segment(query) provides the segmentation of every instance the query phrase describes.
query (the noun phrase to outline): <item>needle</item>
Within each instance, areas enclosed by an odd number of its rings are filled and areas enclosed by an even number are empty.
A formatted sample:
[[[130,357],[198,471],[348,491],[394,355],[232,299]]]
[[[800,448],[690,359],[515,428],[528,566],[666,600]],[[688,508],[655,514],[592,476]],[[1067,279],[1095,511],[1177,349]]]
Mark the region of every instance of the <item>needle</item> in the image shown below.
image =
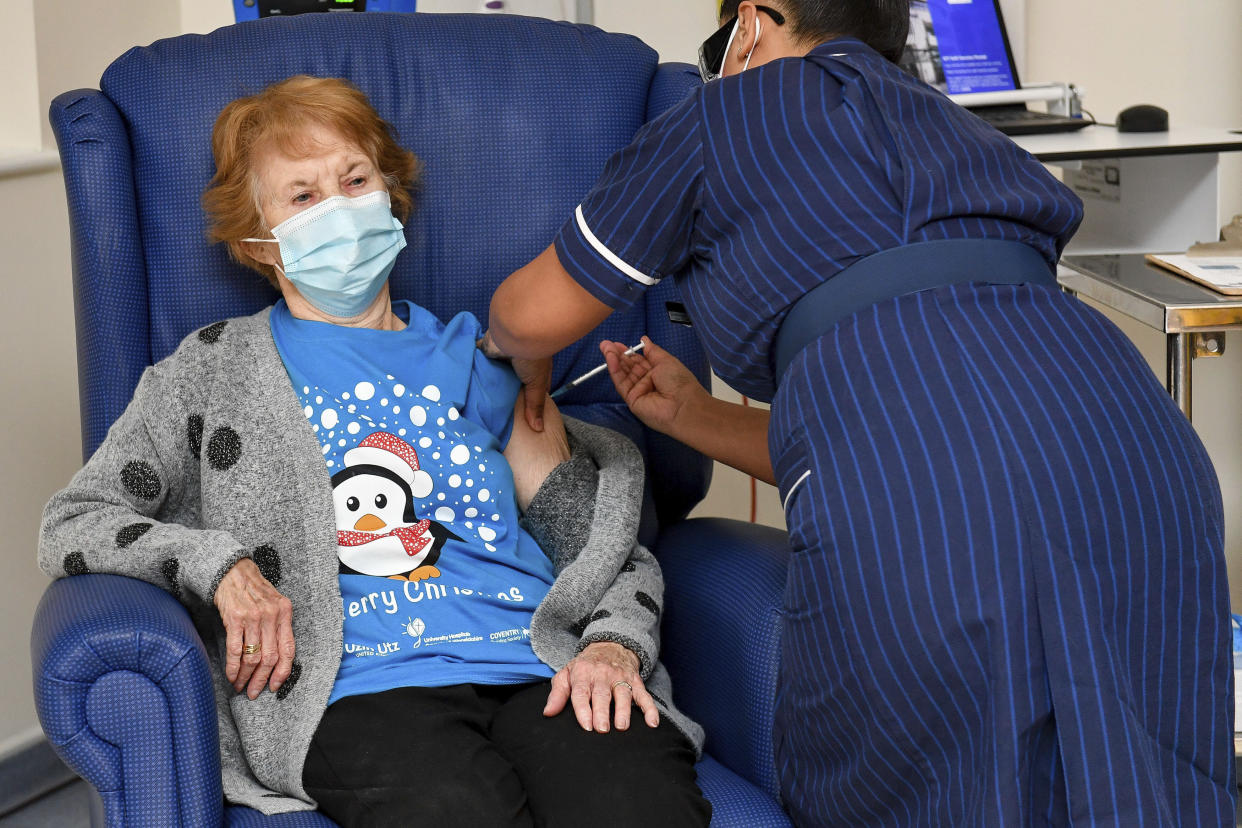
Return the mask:
[[[607,363],[605,362],[577,378],[567,383],[559,388],[550,395],[554,400],[581,384],[592,378],[607,369]],[[627,356],[635,354],[643,349],[645,343],[640,343],[626,350],[622,356]]]

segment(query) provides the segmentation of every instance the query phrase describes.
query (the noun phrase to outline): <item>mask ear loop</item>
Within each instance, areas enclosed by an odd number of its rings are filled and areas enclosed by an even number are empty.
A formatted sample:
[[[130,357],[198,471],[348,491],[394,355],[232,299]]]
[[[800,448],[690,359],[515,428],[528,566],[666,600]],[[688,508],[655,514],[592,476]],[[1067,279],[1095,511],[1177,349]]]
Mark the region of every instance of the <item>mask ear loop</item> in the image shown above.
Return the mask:
[[[721,57],[719,72],[717,77],[722,76],[724,72],[724,65],[727,60],[727,56],[730,50],[740,25],[740,16],[735,21]]]
[[[756,15],[756,34],[750,50],[746,56],[742,72],[747,70],[755,48],[757,48],[757,45],[762,32],[762,26],[757,14]]]
[[[250,238],[244,238],[240,240],[244,242],[261,243],[274,243],[279,244],[279,240],[274,238],[270,239]],[[274,266],[281,276],[287,278],[286,274],[280,263],[273,263],[273,268]]]

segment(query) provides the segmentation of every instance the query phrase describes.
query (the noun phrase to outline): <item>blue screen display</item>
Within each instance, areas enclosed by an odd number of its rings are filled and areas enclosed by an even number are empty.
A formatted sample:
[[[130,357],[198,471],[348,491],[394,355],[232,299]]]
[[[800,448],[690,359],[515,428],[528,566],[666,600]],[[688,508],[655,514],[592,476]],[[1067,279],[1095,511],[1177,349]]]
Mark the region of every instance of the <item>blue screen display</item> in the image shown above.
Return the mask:
[[[1018,87],[1009,59],[1000,18],[992,0],[912,0],[911,5],[911,30],[902,64],[911,73],[950,94],[1011,90]]]

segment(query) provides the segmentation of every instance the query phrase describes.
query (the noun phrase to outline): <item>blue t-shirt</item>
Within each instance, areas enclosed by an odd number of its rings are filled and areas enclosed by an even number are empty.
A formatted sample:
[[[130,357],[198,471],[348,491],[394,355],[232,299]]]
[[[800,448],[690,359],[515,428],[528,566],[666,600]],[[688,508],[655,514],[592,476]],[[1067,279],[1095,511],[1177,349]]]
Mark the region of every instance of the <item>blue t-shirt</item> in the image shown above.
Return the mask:
[[[271,327],[276,346],[320,443],[333,489],[344,619],[344,652],[330,701],[405,686],[440,686],[463,683],[512,684],[550,677],[554,672],[536,657],[529,642],[531,616],[555,578],[551,561],[519,524],[512,472],[501,452],[509,437],[519,383],[509,366],[486,359],[474,345],[482,330],[473,315],[463,312],[445,325],[424,309],[408,302],[395,302],[392,309],[408,326],[399,332],[349,328],[293,318],[282,299],[271,311]]]

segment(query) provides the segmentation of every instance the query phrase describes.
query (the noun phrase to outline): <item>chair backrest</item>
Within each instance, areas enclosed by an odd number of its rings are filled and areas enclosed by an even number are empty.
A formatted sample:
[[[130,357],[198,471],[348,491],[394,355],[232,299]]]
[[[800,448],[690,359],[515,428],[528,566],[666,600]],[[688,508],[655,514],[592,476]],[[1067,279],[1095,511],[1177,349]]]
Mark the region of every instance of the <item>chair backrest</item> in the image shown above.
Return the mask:
[[[654,52],[639,40],[585,26],[501,15],[316,14],[241,23],[204,36],[185,35],[130,50],[106,69],[100,89],[64,93],[53,102],[51,116],[64,167],[73,236],[84,454],[89,456],[127,403],[143,368],[170,353],[188,332],[222,318],[255,312],[277,297],[259,276],[229,261],[222,245],[208,245],[200,197],[214,170],[209,140],[212,124],[225,103],[294,74],[344,77],[359,87],[425,166],[415,212],[405,226],[409,244],[390,277],[395,297],[412,299],[443,319],[467,309],[486,322],[489,298],[499,281],[543,250],[597,177],[610,154],[626,145],[640,126],[686,94],[698,79],[685,65],[658,65]],[[627,432],[647,455],[654,500],[662,521],[680,518],[704,495],[711,470],[704,458],[640,427],[603,377],[568,398],[566,412]],[[644,332],[671,348],[702,378],[708,376],[705,357],[691,334],[668,320],[664,302],[676,299],[676,288],[667,281],[626,314],[617,314],[558,358],[553,379],[557,384],[599,363],[600,337],[635,342]]]

